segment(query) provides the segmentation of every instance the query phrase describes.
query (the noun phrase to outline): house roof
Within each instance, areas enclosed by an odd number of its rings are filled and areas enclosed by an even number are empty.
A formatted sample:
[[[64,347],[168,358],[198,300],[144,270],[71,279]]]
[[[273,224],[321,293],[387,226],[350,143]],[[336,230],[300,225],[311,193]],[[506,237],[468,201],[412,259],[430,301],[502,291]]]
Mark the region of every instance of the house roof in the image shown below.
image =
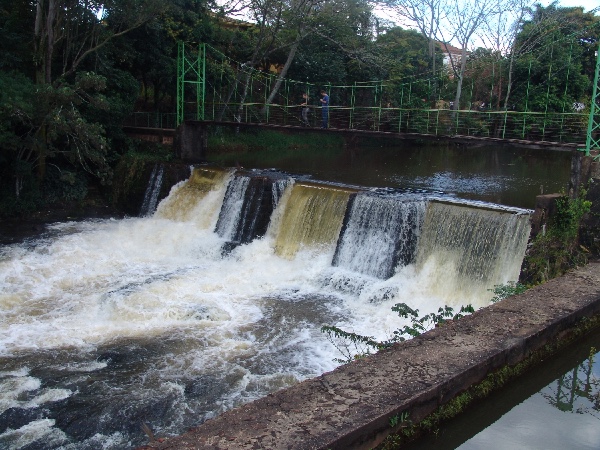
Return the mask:
[[[445,52],[447,53],[458,54],[462,53],[462,49],[453,46],[447,43],[444,43],[437,41],[437,45]]]

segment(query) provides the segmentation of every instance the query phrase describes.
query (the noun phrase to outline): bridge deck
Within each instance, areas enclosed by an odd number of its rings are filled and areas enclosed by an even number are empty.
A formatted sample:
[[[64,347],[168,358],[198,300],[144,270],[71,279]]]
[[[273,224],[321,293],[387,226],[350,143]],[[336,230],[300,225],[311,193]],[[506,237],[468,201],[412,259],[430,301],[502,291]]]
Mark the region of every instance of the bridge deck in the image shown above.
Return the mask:
[[[286,132],[333,133],[341,134],[345,136],[362,136],[376,138],[383,138],[403,140],[427,140],[440,142],[445,140],[458,143],[472,145],[494,144],[533,148],[570,151],[582,148],[582,144],[571,142],[543,141],[533,141],[525,139],[505,139],[486,136],[451,135],[437,135],[418,133],[404,133],[385,131],[361,130],[338,128],[330,128],[326,129],[285,125],[253,123],[243,123],[224,121],[205,120],[207,121],[187,121],[185,122],[217,127],[220,126],[224,127],[246,129],[256,128],[278,130]],[[167,144],[171,144],[176,131],[172,128],[137,127],[128,126],[123,129],[130,136]]]

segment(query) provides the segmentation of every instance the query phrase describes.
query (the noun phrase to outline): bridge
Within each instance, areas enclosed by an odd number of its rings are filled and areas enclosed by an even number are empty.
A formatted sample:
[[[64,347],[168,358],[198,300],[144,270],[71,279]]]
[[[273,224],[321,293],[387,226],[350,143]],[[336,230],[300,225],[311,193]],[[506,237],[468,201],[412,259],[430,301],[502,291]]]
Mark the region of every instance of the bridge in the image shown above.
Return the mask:
[[[403,137],[441,137],[562,146],[577,148],[588,154],[600,150],[600,51],[597,57],[594,81],[590,95],[589,112],[584,104],[566,102],[568,90],[568,72],[562,103],[557,109],[555,100],[551,105],[549,84],[545,104],[530,109],[530,79],[527,83],[523,110],[513,110],[506,105],[501,108],[499,100],[492,108],[494,85],[503,81],[492,79],[489,99],[477,99],[473,83],[463,88],[464,95],[458,108],[445,99],[450,96],[448,73],[443,69],[435,73],[425,73],[420,77],[358,83],[344,86],[294,81],[235,62],[207,44],[201,44],[195,50],[180,41],[178,54],[177,99],[177,111],[173,113],[136,112],[124,124],[135,134],[136,129],[154,129],[169,136],[183,122],[195,121],[213,124],[306,128],[301,117],[302,93],[308,93],[308,128],[320,128],[322,108],[318,100],[318,91],[323,88],[329,95],[328,129],[387,134]],[[548,80],[553,78],[551,65]]]

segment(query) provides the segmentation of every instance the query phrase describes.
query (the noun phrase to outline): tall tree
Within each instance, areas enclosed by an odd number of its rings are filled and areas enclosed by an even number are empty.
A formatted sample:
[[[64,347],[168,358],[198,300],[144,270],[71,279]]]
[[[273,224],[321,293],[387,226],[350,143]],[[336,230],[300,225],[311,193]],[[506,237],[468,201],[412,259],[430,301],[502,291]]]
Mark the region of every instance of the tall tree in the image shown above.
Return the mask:
[[[515,89],[519,107],[524,109],[524,102],[528,102],[528,109],[555,111],[567,110],[573,102],[585,101],[584,97],[589,90],[592,80],[585,68],[595,64],[593,53],[588,51],[590,45],[596,45],[600,36],[600,18],[592,13],[584,13],[582,8],[563,8],[554,3],[546,7],[537,4],[527,20],[523,22],[516,39],[515,45],[521,54],[515,64],[515,77],[519,84]]]
[[[402,18],[407,20],[419,30],[428,41],[428,50],[432,74],[436,74],[437,64],[437,60],[436,53],[438,49],[437,41],[440,35],[440,26],[446,14],[443,0],[386,0],[385,4],[398,14]],[[432,97],[435,98],[435,88],[432,93]]]
[[[68,84],[68,78],[74,74],[85,60],[115,38],[123,35],[145,23],[159,13],[162,8],[158,0],[100,1],[87,0],[83,2],[76,0],[39,0],[34,3],[35,13],[33,40],[34,44],[33,57],[37,83],[41,90],[57,89]],[[35,132],[34,145],[39,178],[44,180],[49,142],[53,137],[49,132],[48,117],[40,122]],[[88,146],[83,146],[88,150],[81,156],[92,155],[104,145],[99,140],[87,139]],[[75,103],[68,103],[67,107],[71,110],[77,109]],[[102,13],[102,18],[97,17]],[[50,107],[49,112],[54,108]]]
[[[490,2],[487,0],[451,0],[446,7],[446,24],[440,30],[441,41],[449,44],[452,40],[457,42],[461,51],[461,54],[457,61],[453,56],[451,52],[448,52],[452,69],[457,81],[457,85],[454,103],[454,109],[460,109],[463,81],[466,68],[468,48],[473,45],[473,39],[476,35],[476,32],[486,24],[492,15],[497,14],[502,3]]]

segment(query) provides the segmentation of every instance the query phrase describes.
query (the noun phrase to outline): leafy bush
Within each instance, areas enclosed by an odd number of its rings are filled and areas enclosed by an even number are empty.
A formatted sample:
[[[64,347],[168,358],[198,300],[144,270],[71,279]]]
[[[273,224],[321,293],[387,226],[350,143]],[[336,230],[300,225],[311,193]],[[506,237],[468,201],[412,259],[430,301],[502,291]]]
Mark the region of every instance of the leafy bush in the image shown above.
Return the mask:
[[[539,284],[563,274],[569,269],[583,265],[587,263],[587,255],[579,245],[579,228],[582,216],[590,211],[591,202],[585,199],[587,191],[583,190],[578,198],[573,199],[563,196],[556,201],[556,213],[552,218],[545,233],[541,233],[537,235],[524,260],[521,276],[521,281],[526,284],[531,285]]]
[[[492,303],[495,303],[511,296],[523,293],[528,289],[525,285],[517,282],[511,281],[506,284],[502,285],[495,285],[493,289],[489,289],[494,293],[494,297],[491,300]]]

